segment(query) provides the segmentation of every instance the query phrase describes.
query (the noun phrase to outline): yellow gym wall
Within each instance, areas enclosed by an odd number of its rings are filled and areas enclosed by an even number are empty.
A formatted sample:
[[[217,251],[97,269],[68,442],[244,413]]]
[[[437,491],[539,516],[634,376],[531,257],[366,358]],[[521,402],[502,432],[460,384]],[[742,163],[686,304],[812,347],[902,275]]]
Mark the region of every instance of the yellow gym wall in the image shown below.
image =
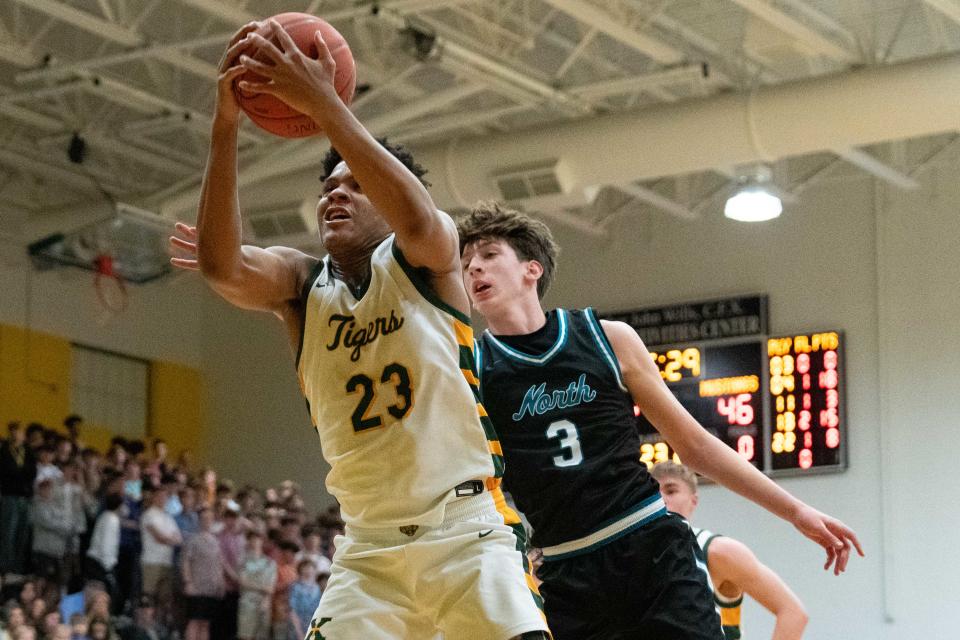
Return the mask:
[[[19,420],[25,425],[31,422],[37,422],[50,426],[62,426],[63,419],[69,412],[69,401],[71,361],[71,347],[68,341],[58,337],[7,325],[0,325],[0,418],[4,427],[10,421]]]
[[[72,367],[71,344],[69,340],[56,336],[0,323],[0,423],[3,427],[1,437],[6,437],[6,424],[17,419],[25,426],[35,421],[64,433],[63,420],[70,412],[70,378]],[[195,461],[202,460],[203,425],[201,404],[202,390],[199,370],[176,363],[153,361],[150,367],[149,413],[146,437],[159,437],[166,440],[174,457],[185,447],[193,452]],[[80,436],[85,444],[105,452],[113,432],[110,426],[85,422]]]
[[[166,440],[172,458],[185,449],[192,451],[194,462],[204,460],[203,451],[204,433],[201,402],[202,396],[202,381],[198,370],[179,364],[160,361],[153,361],[150,370],[150,391],[149,436]]]

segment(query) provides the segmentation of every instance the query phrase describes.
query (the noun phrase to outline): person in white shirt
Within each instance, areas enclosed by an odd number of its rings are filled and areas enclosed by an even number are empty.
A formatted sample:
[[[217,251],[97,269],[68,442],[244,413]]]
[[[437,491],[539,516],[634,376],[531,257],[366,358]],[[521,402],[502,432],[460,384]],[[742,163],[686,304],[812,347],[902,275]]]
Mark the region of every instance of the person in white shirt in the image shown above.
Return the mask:
[[[114,572],[118,559],[120,532],[120,519],[119,512],[123,505],[123,496],[118,494],[108,494],[105,499],[104,510],[98,517],[95,523],[89,547],[86,554],[84,569],[86,579],[99,581],[106,585],[112,599],[117,596],[117,586],[116,577]]]
[[[164,509],[169,493],[162,487],[158,487],[149,494],[149,507],[144,513],[141,520],[142,548],[143,594],[151,597],[156,604],[158,619],[167,621],[172,604],[174,569],[173,561],[175,547],[182,544],[182,537],[175,521]]]

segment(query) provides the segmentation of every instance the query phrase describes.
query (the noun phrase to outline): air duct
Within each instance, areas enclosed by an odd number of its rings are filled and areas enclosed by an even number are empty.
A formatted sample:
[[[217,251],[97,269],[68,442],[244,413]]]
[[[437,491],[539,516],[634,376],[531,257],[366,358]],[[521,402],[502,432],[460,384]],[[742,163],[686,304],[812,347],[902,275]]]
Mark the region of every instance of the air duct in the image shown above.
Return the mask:
[[[733,93],[694,101],[552,125],[542,128],[461,139],[454,144],[443,144],[417,149],[418,162],[431,169],[432,192],[440,206],[465,206],[478,199],[492,197],[491,180],[506,167],[560,161],[566,170],[565,191],[575,194],[590,186],[626,184],[637,180],[775,160],[781,158],[943,133],[960,129],[960,55],[891,65],[757,89],[751,93]]]

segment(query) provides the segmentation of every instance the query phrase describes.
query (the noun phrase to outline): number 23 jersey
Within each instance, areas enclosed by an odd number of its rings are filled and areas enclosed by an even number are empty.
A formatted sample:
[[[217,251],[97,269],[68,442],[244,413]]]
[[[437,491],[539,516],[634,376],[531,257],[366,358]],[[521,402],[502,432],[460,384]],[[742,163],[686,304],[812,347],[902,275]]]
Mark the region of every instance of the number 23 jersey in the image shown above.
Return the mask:
[[[558,309],[548,314],[546,328],[531,335],[498,339],[486,330],[477,344],[482,398],[500,439],[505,462],[504,486],[534,528],[532,543],[537,547],[549,547],[581,538],[618,519],[658,492],[658,487],[639,458],[639,437],[635,424],[632,399],[623,384],[617,360],[600,325],[590,308],[582,311]]]
[[[478,399],[472,350],[473,335],[468,318],[438,299],[418,270],[409,265],[390,236],[376,248],[371,258],[371,277],[367,290],[357,299],[345,283],[332,275],[328,258],[319,263],[304,287],[305,318],[297,364],[298,377],[330,471],[325,482],[328,490],[339,500],[345,523],[368,527],[395,527],[413,524],[436,526],[442,522],[444,506],[458,484],[471,480],[483,480],[489,488],[498,485],[503,464],[495,434]]]

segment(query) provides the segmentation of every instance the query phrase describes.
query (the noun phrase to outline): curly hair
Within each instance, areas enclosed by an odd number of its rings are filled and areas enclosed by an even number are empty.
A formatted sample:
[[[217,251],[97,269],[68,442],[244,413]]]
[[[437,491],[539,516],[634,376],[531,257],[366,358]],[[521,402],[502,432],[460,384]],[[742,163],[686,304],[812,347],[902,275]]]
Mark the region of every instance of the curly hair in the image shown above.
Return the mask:
[[[390,143],[386,138],[376,138],[377,142],[379,143],[409,170],[426,188],[431,184],[422,177],[428,172],[424,167],[415,162],[412,154],[406,148],[399,144]],[[331,147],[322,160],[322,173],[320,177],[321,182],[325,181],[343,159],[341,155],[335,148]]]
[[[542,222],[518,211],[506,208],[496,201],[485,201],[477,204],[471,212],[457,221],[461,255],[466,246],[480,241],[503,240],[515,251],[519,259],[524,261],[535,260],[543,267],[543,273],[537,283],[538,297],[542,299],[552,282],[559,249],[548,226]]]

